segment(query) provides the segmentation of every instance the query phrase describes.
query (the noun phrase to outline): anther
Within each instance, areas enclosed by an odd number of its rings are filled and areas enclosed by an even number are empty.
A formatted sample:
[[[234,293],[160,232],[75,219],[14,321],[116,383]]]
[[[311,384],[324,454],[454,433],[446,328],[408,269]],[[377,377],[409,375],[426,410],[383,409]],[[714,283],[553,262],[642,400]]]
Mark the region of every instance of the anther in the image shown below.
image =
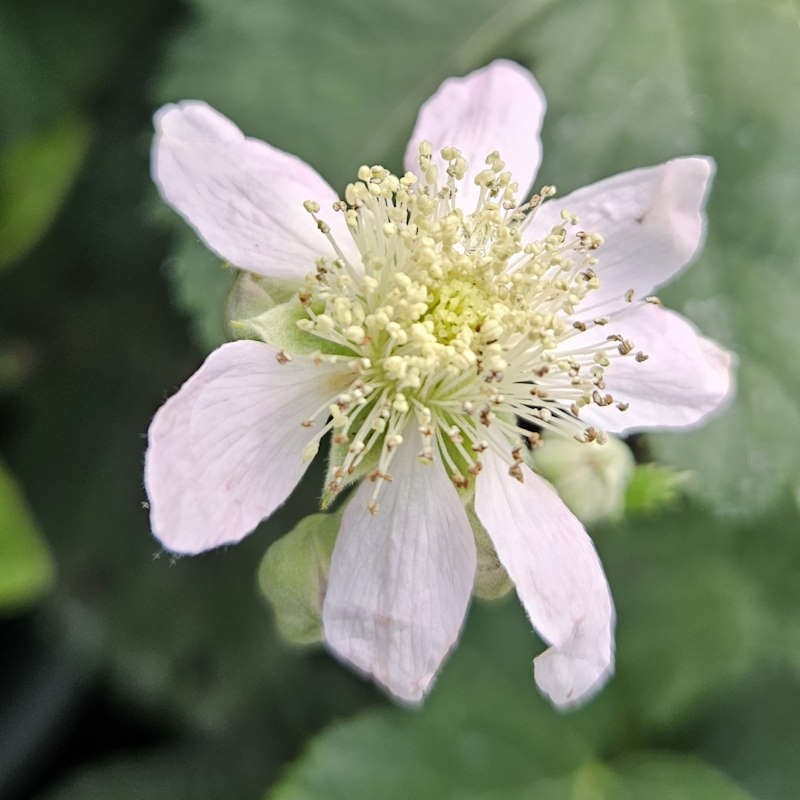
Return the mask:
[[[455,472],[450,476],[452,481],[457,488],[461,489],[465,489],[469,487],[469,482],[464,476],[457,472]]]
[[[383,481],[388,482],[392,482],[392,477],[389,473],[382,471],[378,469],[374,469],[368,476],[368,480],[371,482]]]
[[[520,463],[516,463],[510,467],[508,471],[509,475],[517,480],[521,483],[524,483],[524,477],[522,469]]]
[[[385,444],[385,448],[389,453],[402,443],[403,439],[401,435],[397,434],[393,434],[386,437]]]

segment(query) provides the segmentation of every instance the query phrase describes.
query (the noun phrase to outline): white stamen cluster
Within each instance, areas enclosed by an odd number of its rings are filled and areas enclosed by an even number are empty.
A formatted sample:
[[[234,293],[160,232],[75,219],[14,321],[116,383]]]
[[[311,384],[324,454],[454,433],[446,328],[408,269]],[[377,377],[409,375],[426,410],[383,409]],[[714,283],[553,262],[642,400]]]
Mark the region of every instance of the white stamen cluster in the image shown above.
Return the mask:
[[[631,355],[635,346],[620,334],[603,332],[590,346],[569,348],[569,340],[591,328],[607,326],[609,319],[578,319],[575,312],[588,293],[599,287],[594,252],[604,241],[599,234],[579,230],[577,218],[567,211],[542,240],[525,241],[524,233],[541,202],[556,193],[546,185],[524,205],[515,202],[517,187],[497,152],[491,153],[473,182],[481,189],[474,210],[458,208],[458,188],[468,169],[462,154],[452,146],[440,151],[447,173],[440,176],[427,141],[419,147],[420,180],[410,172],[399,178],[380,166],[363,166],[333,210],[342,214],[361,255],[363,268],[349,262],[312,199],[304,204],[339,257],[320,260],[298,295],[307,315],[297,323],[302,330],[328,342],[353,364],[354,380],[304,425],[311,426],[319,416],[327,419],[304,455],[313,456],[324,433],[332,431],[337,455],[328,492],[334,496],[361,464],[375,465],[368,476],[376,483],[370,508],[376,512],[380,484],[391,479],[389,464],[409,425],[415,423],[422,437],[421,462],[440,457],[456,486],[465,489],[481,469],[480,454],[491,446],[508,461],[510,474],[520,480],[523,446],[538,444],[538,430],[554,431],[587,442],[604,442],[604,434],[581,421],[580,409],[592,403],[605,407],[616,401],[605,390],[604,372],[613,358]]]

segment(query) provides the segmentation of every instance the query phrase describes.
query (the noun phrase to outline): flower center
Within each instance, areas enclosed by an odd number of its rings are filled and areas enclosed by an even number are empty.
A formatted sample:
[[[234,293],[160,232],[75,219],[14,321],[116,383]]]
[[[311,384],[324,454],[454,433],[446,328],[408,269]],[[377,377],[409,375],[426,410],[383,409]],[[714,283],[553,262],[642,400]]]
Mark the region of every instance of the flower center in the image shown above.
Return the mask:
[[[615,401],[605,391],[604,371],[612,358],[630,353],[634,346],[620,335],[602,336],[591,345],[570,349],[569,340],[608,320],[579,320],[574,316],[581,301],[600,284],[593,269],[602,236],[579,229],[577,218],[564,210],[560,223],[536,240],[529,233],[537,206],[556,192],[546,185],[524,205],[516,203],[516,185],[497,152],[491,153],[474,181],[479,190],[474,208],[460,208],[459,190],[468,166],[456,147],[443,148],[444,176],[433,163],[430,143],[423,142],[419,150],[420,179],[410,172],[399,178],[380,166],[362,166],[334,210],[343,215],[361,256],[363,268],[349,262],[312,200],[304,204],[339,256],[320,260],[298,295],[307,315],[297,326],[351,354],[359,377],[325,409],[331,416],[315,441],[332,428],[339,461],[329,491],[335,494],[365,459],[373,459],[374,511],[381,482],[388,480],[391,457],[409,423],[415,420],[424,441],[420,459],[428,462],[439,454],[456,485],[464,488],[481,469],[479,454],[490,446],[504,454],[512,476],[521,479],[521,436],[534,446],[539,440],[534,430],[549,429],[586,441],[602,441],[604,436],[578,419],[580,408],[593,402],[605,406]]]

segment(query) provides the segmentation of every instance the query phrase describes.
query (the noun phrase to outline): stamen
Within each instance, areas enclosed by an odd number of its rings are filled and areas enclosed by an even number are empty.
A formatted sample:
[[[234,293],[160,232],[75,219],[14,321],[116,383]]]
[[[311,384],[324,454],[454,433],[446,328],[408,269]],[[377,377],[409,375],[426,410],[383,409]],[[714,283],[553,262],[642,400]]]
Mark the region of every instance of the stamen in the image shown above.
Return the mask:
[[[445,168],[436,168],[430,142],[419,144],[420,181],[410,172],[398,178],[380,165],[363,165],[333,209],[342,214],[362,260],[358,268],[348,261],[328,224],[318,216],[320,205],[311,199],[303,204],[333,248],[335,259],[320,259],[297,295],[305,312],[297,327],[346,352],[356,376],[351,385],[327,401],[303,425],[312,426],[323,413],[329,417],[307,448],[310,453],[329,430],[339,445],[328,490],[335,494],[348,476],[371,454],[378,462],[369,477],[375,484],[368,506],[376,514],[382,484],[391,480],[390,465],[410,426],[416,423],[423,442],[417,458],[427,464],[438,457],[459,489],[482,470],[479,457],[489,446],[508,463],[511,478],[522,479],[522,445],[539,446],[539,429],[587,442],[600,442],[604,435],[580,419],[579,411],[586,406],[627,408],[628,404],[605,391],[605,372],[612,362],[635,350],[623,331],[600,335],[617,315],[592,318],[588,296],[599,287],[596,252],[604,244],[600,233],[578,229],[578,217],[564,208],[556,225],[533,242],[528,233],[538,207],[555,196],[555,187],[545,186],[526,203],[517,203],[517,186],[498,152],[491,152],[473,179],[479,190],[475,209],[462,209],[458,201],[469,166],[457,147],[447,146],[438,151]],[[596,342],[583,337],[570,349],[569,341],[597,327]],[[639,350],[633,358],[640,363],[648,357]],[[623,300],[634,303],[634,291],[627,291]]]

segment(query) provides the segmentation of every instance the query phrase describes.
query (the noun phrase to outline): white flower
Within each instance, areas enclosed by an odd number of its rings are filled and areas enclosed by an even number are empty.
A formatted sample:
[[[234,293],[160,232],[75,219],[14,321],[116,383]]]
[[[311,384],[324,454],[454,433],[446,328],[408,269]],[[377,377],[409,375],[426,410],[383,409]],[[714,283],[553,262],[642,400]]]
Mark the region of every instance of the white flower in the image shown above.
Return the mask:
[[[258,140],[246,138],[233,123],[200,101],[168,105],[157,113],[152,172],[162,194],[218,255],[240,269],[297,283],[295,300],[273,312],[296,321],[305,345],[292,352],[271,341],[236,341],[219,347],[156,415],[150,428],[145,477],[153,532],[172,552],[193,553],[240,540],[287,499],[328,432],[333,442],[326,496],[333,496],[355,477],[364,476],[344,510],[322,613],[328,648],[407,703],[420,701],[458,636],[472,591],[476,565],[475,542],[464,501],[471,502],[539,635],[551,646],[534,660],[536,684],[558,707],[580,703],[600,687],[613,669],[614,608],[597,554],[583,527],[550,487],[526,465],[522,453],[542,429],[598,446],[609,432],[695,425],[720,406],[732,390],[731,357],[680,316],[662,308],[649,293],[679,272],[699,249],[704,231],[703,207],[714,164],[707,158],[688,157],[618,175],[553,201],[554,188],[544,186],[525,203],[540,162],[539,133],[546,102],[532,75],[514,63],[498,61],[465,77],[448,80],[422,108],[405,155],[406,174],[398,178],[379,166],[363,166],[342,199],[305,163]]]

